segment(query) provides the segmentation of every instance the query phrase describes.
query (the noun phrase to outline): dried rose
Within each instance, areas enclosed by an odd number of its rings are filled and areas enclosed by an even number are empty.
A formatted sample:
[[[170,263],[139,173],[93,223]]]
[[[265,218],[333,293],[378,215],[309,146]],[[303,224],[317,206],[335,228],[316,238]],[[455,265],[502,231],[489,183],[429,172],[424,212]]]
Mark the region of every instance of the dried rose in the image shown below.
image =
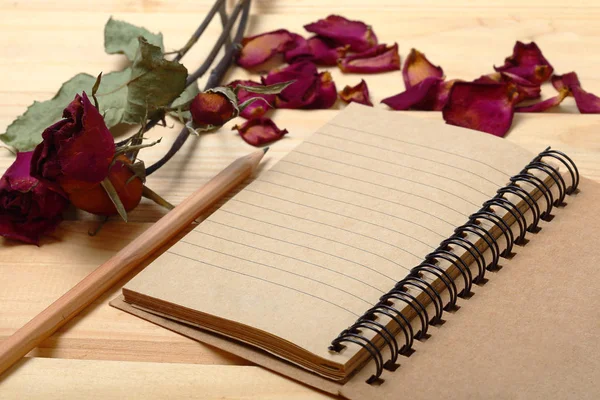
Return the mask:
[[[576,72],[571,72],[563,75],[556,75],[552,77],[552,85],[559,91],[559,95],[566,88],[568,91],[575,99],[578,110],[582,113],[600,113],[600,97],[586,91],[582,88]]]
[[[358,73],[375,73],[396,70],[400,70],[400,58],[398,52],[398,45],[396,44],[389,46],[381,44],[366,51],[348,56],[342,59],[338,59],[338,66],[343,72]]]
[[[248,120],[241,126],[236,125],[231,130],[237,130],[243,139],[245,141],[249,144],[255,146],[259,146],[279,139],[289,132],[286,129],[280,130],[271,119],[265,118],[258,118],[256,119]]]
[[[216,126],[220,126],[238,115],[238,111],[234,102],[223,93],[209,89],[209,90],[198,94],[192,101],[190,105],[190,110],[194,123],[198,125],[205,126],[211,125]]]
[[[100,183],[93,184],[85,183],[71,183],[65,186],[65,190],[69,195],[69,200],[78,208],[96,215],[107,216],[118,215],[117,209]],[[143,188],[143,183],[132,171],[128,166],[131,162],[125,155],[119,155],[111,167],[108,177],[114,188],[126,211],[134,209],[139,203],[141,199]]]
[[[283,29],[245,38],[241,42],[242,48],[237,59],[237,64],[244,68],[252,68],[260,65],[267,61],[277,54],[286,52],[295,46],[295,37],[289,32]]]
[[[339,94],[340,98],[347,103],[353,102],[370,106],[373,106],[369,96],[369,92],[368,87],[365,81],[361,79],[361,82],[355,86],[351,86],[347,85]]]
[[[455,125],[490,133],[497,136],[503,137],[510,128],[514,114],[514,107],[519,95],[515,85],[504,83],[497,83],[491,84],[467,82],[456,82],[450,91],[448,101],[443,109],[443,118],[449,124]]]
[[[32,244],[38,244],[41,236],[52,231],[62,219],[62,213],[69,204],[67,196],[57,183],[31,176],[30,169],[33,152],[19,152],[14,162],[6,171],[0,180],[0,235],[9,238]]]
[[[540,97],[541,91],[540,85],[532,83],[522,77],[506,72],[498,72],[482,76],[474,81],[476,83],[511,83],[515,85],[519,92],[519,96],[517,103],[523,100],[530,99],[536,99]]]
[[[498,72],[507,72],[518,76],[525,79],[530,82],[536,84],[540,84],[548,80],[552,74],[553,68],[545,58],[537,45],[533,42],[527,44],[517,41],[514,47],[512,55],[506,58],[503,66],[493,68]]]
[[[442,79],[435,77],[429,77],[415,85],[410,87],[405,91],[393,96],[384,99],[380,101],[395,110],[406,110],[411,109],[427,111],[441,111],[445,105],[447,101],[449,93],[452,87],[458,80],[443,81]]]
[[[240,116],[241,116],[247,119],[257,118],[263,116],[275,103],[276,95],[272,94],[260,94],[249,92],[242,88],[239,88],[237,94],[238,102],[241,104],[252,98],[261,98],[265,101],[259,100],[255,101],[250,104],[240,112]],[[232,88],[236,88],[239,84],[246,86],[261,86],[260,83],[249,80],[237,80],[226,85]]]
[[[311,48],[307,40],[303,37],[295,33],[291,33],[293,39],[293,43],[288,46],[291,48],[284,53],[284,58],[287,63],[291,64],[295,62],[303,61],[307,60],[312,62],[314,60],[314,56]]]
[[[333,41],[317,36],[315,36],[308,39],[307,42],[313,56],[313,62],[319,65],[329,66],[333,66],[337,65],[337,60],[344,57],[349,50],[350,46],[348,45],[338,45]]]
[[[82,96],[77,95],[63,112],[64,119],[47,128],[42,134],[43,141],[35,148],[32,158],[31,176],[57,181],[61,184],[65,181],[80,181],[94,183],[102,181],[108,175],[108,168],[115,152],[115,146],[113,138],[98,110],[92,105],[84,91]]]
[[[426,58],[424,54],[413,48],[405,61],[402,72],[405,85],[407,89],[417,84],[427,78],[433,77],[443,79],[444,75],[442,68],[434,65]]]
[[[349,45],[351,50],[355,52],[362,52],[378,44],[377,38],[371,27],[360,21],[353,21],[337,15],[331,15],[326,18],[304,26],[307,31],[314,33],[322,37],[329,38],[339,45]]]

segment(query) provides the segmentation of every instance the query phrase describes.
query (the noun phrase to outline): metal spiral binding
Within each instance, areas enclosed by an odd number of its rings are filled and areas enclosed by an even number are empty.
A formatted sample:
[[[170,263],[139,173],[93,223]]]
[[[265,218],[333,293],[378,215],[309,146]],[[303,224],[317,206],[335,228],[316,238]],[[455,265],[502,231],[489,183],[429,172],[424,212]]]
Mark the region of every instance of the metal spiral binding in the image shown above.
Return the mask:
[[[485,202],[479,211],[471,215],[466,223],[456,229],[453,235],[441,242],[437,249],[427,255],[420,264],[412,268],[408,276],[397,283],[393,289],[381,297],[376,305],[371,308],[352,325],[331,342],[330,351],[339,352],[345,347],[342,343],[354,343],[368,351],[376,366],[376,372],[366,381],[370,384],[381,384],[383,370],[394,371],[398,366],[398,355],[411,355],[414,340],[426,339],[429,325],[442,324],[443,311],[455,309],[457,297],[468,297],[473,283],[478,284],[485,282],[485,271],[498,269],[499,257],[510,258],[514,246],[527,244],[526,233],[537,233],[541,229],[538,225],[540,220],[552,221],[552,208],[565,206],[564,197],[578,192],[579,172],[574,162],[565,153],[548,148],[540,153],[518,174],[510,178],[510,183],[499,189],[493,198]],[[437,263],[441,260],[448,262],[459,272],[465,287],[459,292],[454,279]],[[409,319],[394,305],[394,301],[405,303],[420,321],[420,328],[415,332]],[[452,252],[452,247],[459,247],[468,252],[477,265],[478,274],[474,277],[469,267],[462,258]],[[481,221],[487,221],[499,230],[507,245],[501,253],[498,240],[486,229],[481,226]],[[486,261],[482,251],[467,238],[468,234],[475,235],[485,243],[490,250],[493,259]],[[516,222],[520,233],[516,236],[506,221],[493,211],[493,207],[505,210]],[[440,291],[424,279],[423,272],[435,277],[447,291],[449,296],[445,306]],[[415,295],[408,292],[408,288],[416,289],[431,300],[436,314],[430,317],[425,305]],[[570,182],[568,186],[558,170],[552,165],[543,161],[545,157],[561,163],[569,172]],[[506,198],[509,193],[523,200],[532,215],[531,221],[527,221],[525,213],[516,204]],[[558,190],[558,197],[555,199],[548,185],[531,171],[539,171],[551,178]],[[531,193],[521,187],[523,183],[531,184],[541,195],[545,204],[544,212]],[[386,361],[374,340],[378,335],[390,350],[390,359]],[[378,315],[388,317],[395,329],[377,321]],[[400,347],[394,332],[404,333],[404,344]],[[368,331],[376,333],[371,340],[362,333]]]

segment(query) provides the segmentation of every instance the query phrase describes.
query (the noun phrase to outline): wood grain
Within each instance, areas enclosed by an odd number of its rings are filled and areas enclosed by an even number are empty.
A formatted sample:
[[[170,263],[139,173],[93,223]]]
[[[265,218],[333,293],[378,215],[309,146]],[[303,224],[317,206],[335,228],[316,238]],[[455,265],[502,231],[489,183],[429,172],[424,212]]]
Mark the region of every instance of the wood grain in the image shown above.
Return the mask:
[[[363,0],[254,0],[248,33],[257,33],[282,27],[302,33],[302,25],[333,12],[364,20],[373,26],[382,42],[398,42],[402,58],[413,46],[424,52],[435,63],[441,65],[449,78],[471,79],[488,72],[510,54],[515,40],[535,40],[559,73],[577,70],[585,89],[600,94],[600,23],[600,8],[595,0],[565,2],[556,0],[492,0],[486,1],[380,0],[375,3]],[[62,82],[82,71],[94,74],[120,69],[124,62],[121,56],[104,54],[102,28],[110,15],[164,33],[167,48],[175,49],[184,43],[212,4],[212,0],[186,0],[172,1],[146,0],[87,2],[72,0],[50,3],[41,0],[17,1],[0,0],[0,128],[0,132],[33,101],[51,98]],[[9,335],[156,221],[165,211],[145,200],[130,216],[130,223],[126,224],[114,220],[106,225],[97,237],[90,238],[86,233],[94,224],[94,218],[84,213],[70,212],[65,223],[38,248],[0,240],[0,341]],[[162,366],[159,362],[188,363],[183,369],[196,372],[197,364],[238,364],[244,362],[220,351],[194,342],[113,309],[106,304],[120,289],[119,285],[95,302],[84,314],[67,324],[29,355],[37,357],[101,360],[153,361],[144,366],[145,375],[132,375],[131,387],[163,376],[177,379],[174,370]],[[515,116],[514,127],[507,138],[533,151],[551,145],[572,155],[583,175],[600,181],[600,115],[577,115],[573,99],[567,99],[559,112]],[[148,180],[148,185],[176,205],[236,158],[253,149],[228,128],[238,121],[233,121],[218,133],[190,139],[180,153]],[[335,114],[335,110],[312,111],[278,110],[273,116],[278,125],[291,133],[272,147],[268,155],[267,168]],[[375,102],[403,90],[401,73],[396,72],[367,76],[344,74],[331,69],[338,90],[365,77]],[[9,376],[22,384],[35,387],[43,370],[58,377],[68,360],[35,360],[30,370],[28,361]],[[199,65],[219,33],[218,23],[213,23],[194,49],[182,61],[191,69]],[[164,138],[160,145],[143,151],[143,159],[150,164],[164,153],[179,130],[173,121],[168,128],[155,128],[150,136]],[[194,385],[181,385],[178,395],[191,397],[216,386],[202,380]],[[111,369],[99,367],[95,371],[98,382],[113,380]],[[0,148],[0,171],[4,171],[13,160],[9,153]],[[236,68],[228,77],[258,77]],[[439,113],[411,113],[426,118],[442,119]],[[228,394],[228,384],[222,382],[221,389],[210,393]],[[552,96],[554,92],[550,86],[543,86],[544,97]],[[215,376],[232,376],[216,365]],[[98,396],[111,391],[95,386]],[[81,374],[80,386],[89,378]]]

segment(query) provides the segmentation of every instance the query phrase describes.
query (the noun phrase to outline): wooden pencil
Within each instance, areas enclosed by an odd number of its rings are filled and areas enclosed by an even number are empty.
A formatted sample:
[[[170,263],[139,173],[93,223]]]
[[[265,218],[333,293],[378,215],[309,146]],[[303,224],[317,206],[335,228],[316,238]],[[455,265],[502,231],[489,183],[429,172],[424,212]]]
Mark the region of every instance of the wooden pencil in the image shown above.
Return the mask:
[[[227,193],[253,174],[268,148],[251,153],[236,160],[148,229],[76,285],[7,339],[0,343],[0,375],[105,292],[148,257],[171,239],[213,205]]]

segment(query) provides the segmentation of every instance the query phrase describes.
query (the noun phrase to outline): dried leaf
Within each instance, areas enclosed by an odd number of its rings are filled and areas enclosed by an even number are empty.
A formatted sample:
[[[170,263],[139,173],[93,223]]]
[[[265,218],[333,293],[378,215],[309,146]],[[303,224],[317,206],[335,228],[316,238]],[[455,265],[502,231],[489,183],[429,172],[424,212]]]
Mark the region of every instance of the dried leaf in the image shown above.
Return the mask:
[[[138,37],[144,37],[147,42],[160,48],[161,52],[164,51],[163,38],[161,33],[155,34],[142,27],[138,27],[123,21],[114,20],[112,17],[106,23],[104,31],[104,45],[106,53],[111,54],[124,54],[129,60],[133,62],[139,49],[139,44]]]
[[[107,176],[101,183],[102,186],[121,217],[127,223],[127,213],[123,204],[115,188],[109,178]]]
[[[235,87],[236,91],[240,88],[245,90],[249,92],[260,94],[278,94],[282,92],[286,88],[290,85],[296,81],[294,80],[290,80],[285,82],[277,83],[270,85],[248,86],[243,84],[239,84]]]

